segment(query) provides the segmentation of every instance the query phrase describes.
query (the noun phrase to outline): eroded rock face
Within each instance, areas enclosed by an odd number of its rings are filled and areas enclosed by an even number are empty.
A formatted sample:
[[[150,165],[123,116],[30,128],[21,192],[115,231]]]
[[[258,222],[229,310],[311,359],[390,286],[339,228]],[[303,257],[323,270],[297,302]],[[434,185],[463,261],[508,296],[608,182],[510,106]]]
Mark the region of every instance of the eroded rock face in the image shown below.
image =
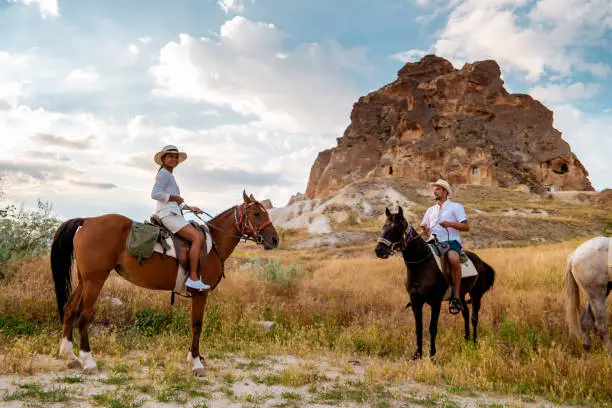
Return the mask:
[[[499,65],[494,61],[488,60],[467,64],[460,70],[455,69],[449,61],[429,54],[417,63],[408,63],[399,71],[397,80],[361,98],[353,106],[350,124],[336,147],[320,153],[312,167],[306,193],[309,198],[326,198],[342,187],[359,179],[384,176],[430,181],[442,177],[454,184],[478,184],[512,188],[521,188],[536,192],[568,190],[593,190],[586,170],[553,126],[553,112],[528,95],[510,94],[504,89]]]

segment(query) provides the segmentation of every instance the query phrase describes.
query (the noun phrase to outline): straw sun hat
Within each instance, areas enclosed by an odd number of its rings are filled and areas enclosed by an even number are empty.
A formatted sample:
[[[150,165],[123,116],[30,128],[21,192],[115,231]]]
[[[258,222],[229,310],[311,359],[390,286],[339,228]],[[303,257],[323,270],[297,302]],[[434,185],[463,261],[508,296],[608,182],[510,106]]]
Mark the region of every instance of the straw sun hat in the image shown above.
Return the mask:
[[[436,187],[436,186],[440,187],[444,189],[448,192],[448,196],[450,199],[453,195],[453,191],[452,188],[448,182],[440,178],[436,182],[432,183],[430,183],[430,188]]]
[[[176,146],[172,145],[168,145],[163,147],[161,151],[160,151],[155,154],[154,159],[155,163],[161,166],[163,164],[162,161],[163,156],[170,153],[177,153],[179,156],[179,163],[181,163],[187,159],[187,153],[183,152],[180,152],[178,148]]]

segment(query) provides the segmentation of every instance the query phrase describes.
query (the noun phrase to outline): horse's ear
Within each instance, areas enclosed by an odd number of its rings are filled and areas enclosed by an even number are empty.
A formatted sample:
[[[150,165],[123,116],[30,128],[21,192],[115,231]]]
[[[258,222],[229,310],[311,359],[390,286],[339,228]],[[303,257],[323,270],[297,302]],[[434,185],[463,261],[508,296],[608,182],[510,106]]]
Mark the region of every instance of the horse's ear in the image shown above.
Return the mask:
[[[247,195],[245,190],[243,190],[243,199],[245,204],[250,204],[251,200],[250,199]]]
[[[401,217],[403,217],[403,210],[401,206],[398,206],[398,210],[397,214]]]
[[[252,202],[256,202],[257,201],[253,195],[252,192],[249,196],[249,197]]]
[[[385,213],[388,219],[391,215],[391,214],[390,210],[386,207],[385,209]]]

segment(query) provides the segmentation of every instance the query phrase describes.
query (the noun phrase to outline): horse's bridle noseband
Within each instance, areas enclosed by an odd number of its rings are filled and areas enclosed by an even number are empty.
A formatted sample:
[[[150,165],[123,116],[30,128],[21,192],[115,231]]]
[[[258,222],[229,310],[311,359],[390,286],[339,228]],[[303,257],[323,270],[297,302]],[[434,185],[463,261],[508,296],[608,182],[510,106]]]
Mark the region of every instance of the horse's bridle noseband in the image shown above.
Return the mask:
[[[256,204],[264,214],[268,214],[267,210],[260,203],[254,202],[246,204],[242,204],[236,207],[234,211],[234,217],[236,225],[243,239],[247,240],[251,240],[259,244],[263,244],[265,240],[262,233],[265,228],[272,224],[272,223],[268,215],[268,220],[261,225],[255,227],[248,216],[247,209]]]
[[[404,230],[400,239],[396,242],[392,242],[382,237],[379,238],[377,242],[384,245],[389,248],[389,256],[393,255],[396,253],[405,249],[407,243],[419,237],[419,235],[414,229],[411,225],[404,224]],[[427,259],[431,256],[431,252],[426,256],[422,259],[418,261],[409,261],[405,260],[406,263],[415,264],[421,263]]]

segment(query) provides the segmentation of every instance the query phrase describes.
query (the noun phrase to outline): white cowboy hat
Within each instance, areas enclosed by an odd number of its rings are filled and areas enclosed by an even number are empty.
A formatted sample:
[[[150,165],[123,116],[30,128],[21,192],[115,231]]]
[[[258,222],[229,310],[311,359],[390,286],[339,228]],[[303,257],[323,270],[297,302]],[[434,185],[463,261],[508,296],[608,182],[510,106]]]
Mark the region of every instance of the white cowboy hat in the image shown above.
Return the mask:
[[[444,189],[448,192],[448,198],[452,198],[453,194],[453,192],[452,188],[448,182],[440,178],[436,182],[432,183],[430,183],[430,188],[436,187],[436,186],[440,187]]]
[[[179,163],[181,163],[187,159],[187,153],[183,152],[180,152],[178,148],[176,146],[172,145],[168,145],[163,147],[161,151],[157,152],[154,157],[154,159],[155,163],[161,166],[163,164],[162,162],[162,158],[165,154],[172,153],[177,153],[179,156]]]

